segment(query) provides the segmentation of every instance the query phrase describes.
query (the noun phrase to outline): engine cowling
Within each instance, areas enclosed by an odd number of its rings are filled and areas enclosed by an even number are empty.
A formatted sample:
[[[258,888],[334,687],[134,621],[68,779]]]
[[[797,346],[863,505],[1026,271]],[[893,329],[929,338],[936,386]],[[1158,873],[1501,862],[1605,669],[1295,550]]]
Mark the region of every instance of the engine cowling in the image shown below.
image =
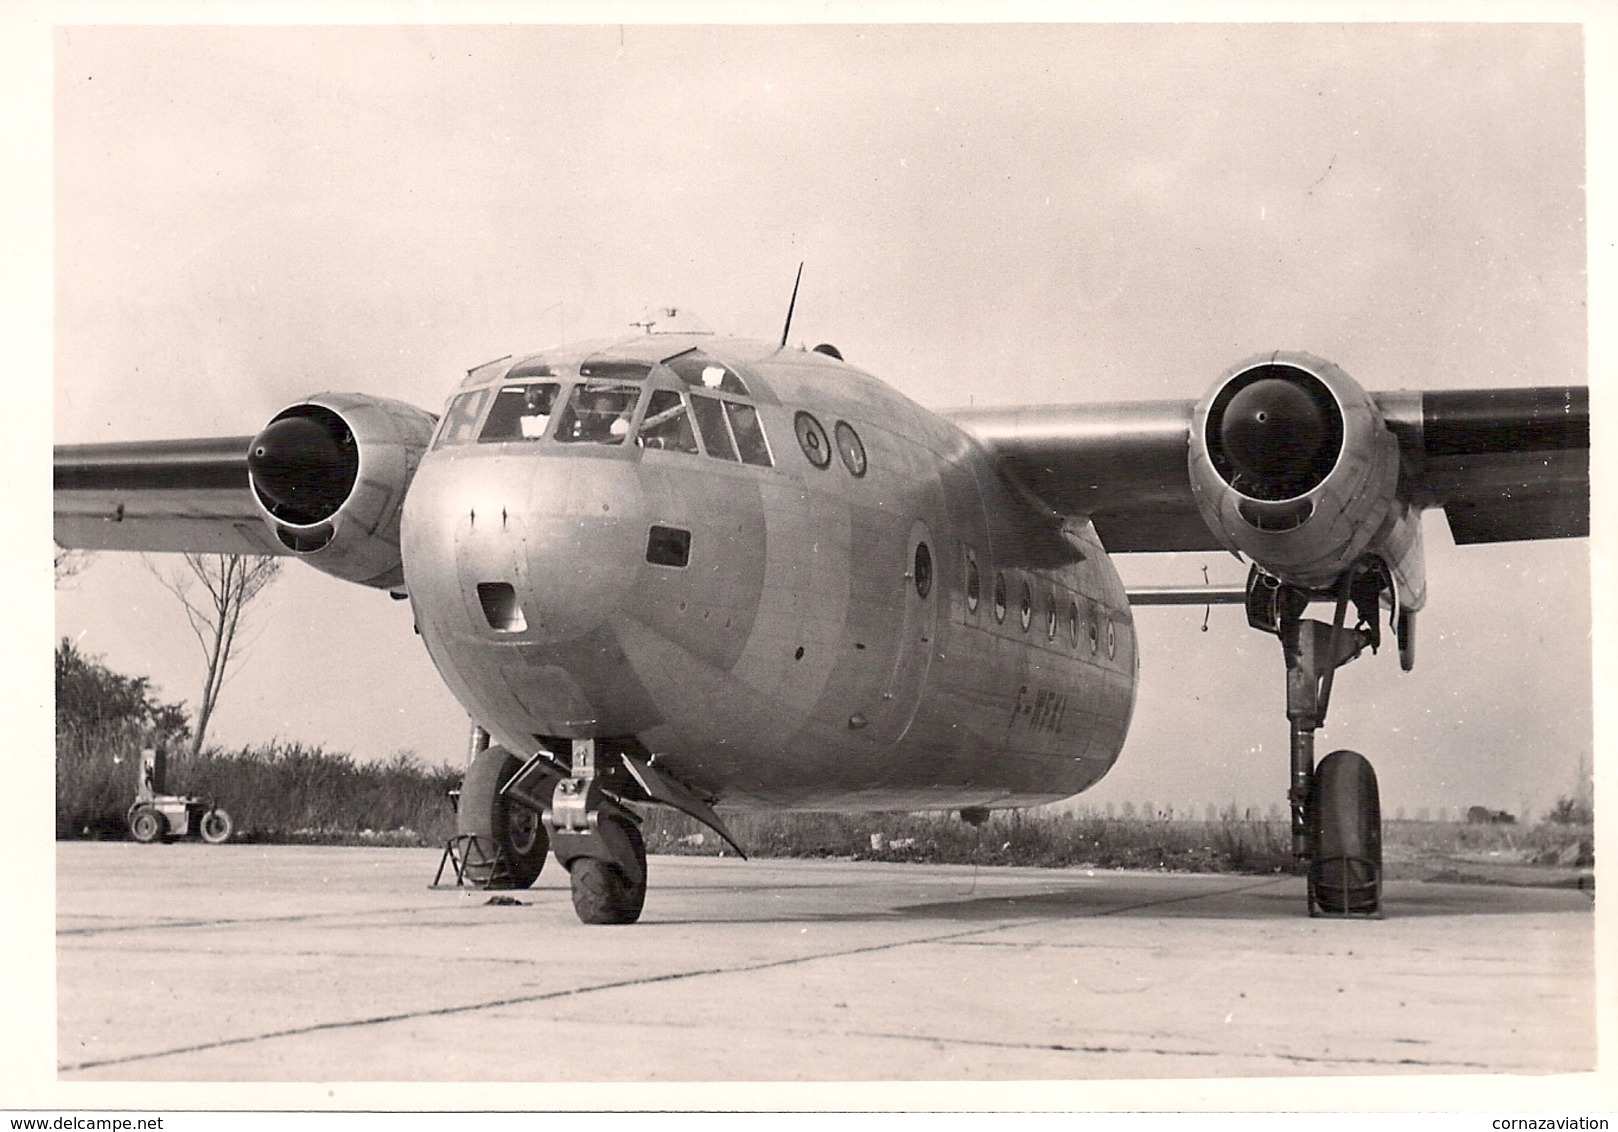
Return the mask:
[[[1329,588],[1379,537],[1390,534],[1404,512],[1398,500],[1399,444],[1372,398],[1335,365],[1305,353],[1274,353],[1243,362],[1226,373],[1195,408],[1189,455],[1190,482],[1203,519],[1224,545],[1284,582],[1307,589]]]
[[[378,588],[400,590],[404,581],[399,540],[400,517],[407,490],[437,422],[433,415],[403,402],[357,394],[321,393],[280,411],[254,439],[248,453],[249,477],[256,505],[279,541],[311,566],[343,579]]]

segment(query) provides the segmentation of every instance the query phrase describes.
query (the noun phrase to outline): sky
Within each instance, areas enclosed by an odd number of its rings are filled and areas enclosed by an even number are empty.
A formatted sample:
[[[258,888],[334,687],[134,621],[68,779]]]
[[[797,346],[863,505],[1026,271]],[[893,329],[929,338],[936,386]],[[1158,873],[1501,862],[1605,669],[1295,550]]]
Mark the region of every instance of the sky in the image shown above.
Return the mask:
[[[1571,25],[1085,25],[1028,26],[67,27],[54,30],[52,437],[57,444],[253,433],[284,405],[319,390],[368,391],[438,411],[461,374],[489,358],[621,331],[650,306],[680,305],[722,333],[776,337],[799,261],[804,262],[792,341],[835,343],[847,359],[927,406],[955,407],[1199,397],[1231,363],[1270,348],[1302,349],[1333,360],[1369,390],[1587,383],[1584,43]],[[1470,805],[1538,813],[1571,790],[1592,749],[1590,542],[1454,548],[1440,513],[1425,522],[1430,594],[1411,675],[1385,650],[1339,672],[1320,751],[1353,746],[1377,764],[1385,814]],[[429,764],[463,759],[468,722],[412,634],[408,606],[291,563],[259,603],[209,736],[232,747],[281,737],[375,759],[410,750]],[[1282,803],[1288,779],[1280,646],[1229,608],[1138,610],[1142,673],[1134,726],[1118,766],[1087,801],[1185,806]],[[54,595],[54,631],[121,672],[150,675],[164,699],[196,702],[204,664],[177,603],[153,574],[174,561],[104,554]],[[1245,568],[1219,555],[1121,559],[1125,582],[1240,582]]]

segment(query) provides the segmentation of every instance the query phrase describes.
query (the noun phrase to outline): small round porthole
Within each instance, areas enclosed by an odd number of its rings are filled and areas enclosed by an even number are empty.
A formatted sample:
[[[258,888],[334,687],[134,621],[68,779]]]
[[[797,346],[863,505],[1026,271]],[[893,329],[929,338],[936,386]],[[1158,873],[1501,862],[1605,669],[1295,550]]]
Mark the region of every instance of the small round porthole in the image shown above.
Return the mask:
[[[1098,631],[1096,623],[1094,610],[1092,608],[1088,620],[1088,631],[1090,650],[1094,655],[1098,650]]]
[[[1020,613],[1020,620],[1023,631],[1028,631],[1032,621],[1032,601],[1031,590],[1027,583],[1024,583],[1021,590]]]
[[[973,613],[977,611],[980,601],[980,582],[979,571],[974,558],[968,557],[966,563],[966,580],[965,593],[968,610]]]
[[[806,456],[815,467],[824,468],[830,463],[830,447],[825,431],[817,419],[807,412],[798,411],[794,419],[794,425],[797,438]]]
[[[914,556],[914,584],[919,597],[924,599],[929,595],[932,582],[933,566],[929,547],[924,541],[917,544]]]
[[[1070,602],[1068,613],[1069,630],[1071,643],[1075,649],[1079,645],[1078,611],[1076,603]]]
[[[834,429],[838,450],[843,462],[851,474],[856,477],[863,477],[867,469],[867,456],[861,440],[853,428],[844,421],[838,420],[835,425]]]
[[[1007,612],[1007,592],[1005,580],[1003,574],[997,574],[995,583],[994,598],[994,615],[997,622],[1003,622]]]
[[[1058,618],[1055,593],[1050,593],[1048,597],[1047,622],[1047,640],[1052,641],[1056,640]]]
[[[1116,639],[1116,630],[1115,623],[1109,619],[1107,626],[1106,639],[1107,637],[1107,651],[1109,658],[1115,657]]]

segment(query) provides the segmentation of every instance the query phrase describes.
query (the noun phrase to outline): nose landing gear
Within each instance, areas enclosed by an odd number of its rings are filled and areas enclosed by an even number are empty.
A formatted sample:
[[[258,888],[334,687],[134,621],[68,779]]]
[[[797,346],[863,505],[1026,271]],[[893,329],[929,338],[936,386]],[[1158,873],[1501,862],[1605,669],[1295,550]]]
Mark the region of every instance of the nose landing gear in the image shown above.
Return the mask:
[[[596,775],[596,744],[594,739],[572,740],[571,763],[572,777],[557,782],[550,807],[545,810],[544,823],[549,832],[552,852],[569,873],[573,905],[580,920],[589,924],[626,924],[638,921],[644,905],[647,883],[647,858],[643,839],[635,815],[606,796]]]
[[[1253,570],[1248,581],[1247,609],[1250,625],[1280,638],[1286,666],[1287,714],[1291,728],[1291,790],[1293,855],[1309,861],[1308,899],[1311,916],[1380,918],[1382,866],[1380,808],[1376,778],[1369,762],[1354,751],[1336,750],[1314,765],[1314,732],[1324,724],[1335,670],[1358,657],[1367,645],[1374,649],[1381,643],[1376,611],[1385,580],[1379,569],[1369,566],[1348,571],[1336,587],[1334,621],[1330,625],[1302,618],[1312,595]],[[1354,603],[1360,619],[1355,628],[1344,628],[1348,604]]]

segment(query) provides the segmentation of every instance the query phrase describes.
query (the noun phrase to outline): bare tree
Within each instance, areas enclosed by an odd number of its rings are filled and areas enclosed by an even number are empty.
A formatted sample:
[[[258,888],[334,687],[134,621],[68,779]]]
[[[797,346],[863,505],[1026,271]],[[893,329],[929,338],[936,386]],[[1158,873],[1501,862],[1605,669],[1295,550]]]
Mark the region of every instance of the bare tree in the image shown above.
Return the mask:
[[[86,568],[90,564],[92,553],[85,550],[65,548],[59,545],[54,545],[54,570],[55,586],[60,586]]]
[[[181,601],[189,623],[202,648],[206,663],[206,678],[191,740],[191,754],[198,754],[223,685],[246,608],[276,577],[281,564],[279,557],[229,554],[184,554],[185,570],[176,569],[166,574],[147,563],[162,584]],[[192,582],[201,582],[206,598],[193,599]]]

